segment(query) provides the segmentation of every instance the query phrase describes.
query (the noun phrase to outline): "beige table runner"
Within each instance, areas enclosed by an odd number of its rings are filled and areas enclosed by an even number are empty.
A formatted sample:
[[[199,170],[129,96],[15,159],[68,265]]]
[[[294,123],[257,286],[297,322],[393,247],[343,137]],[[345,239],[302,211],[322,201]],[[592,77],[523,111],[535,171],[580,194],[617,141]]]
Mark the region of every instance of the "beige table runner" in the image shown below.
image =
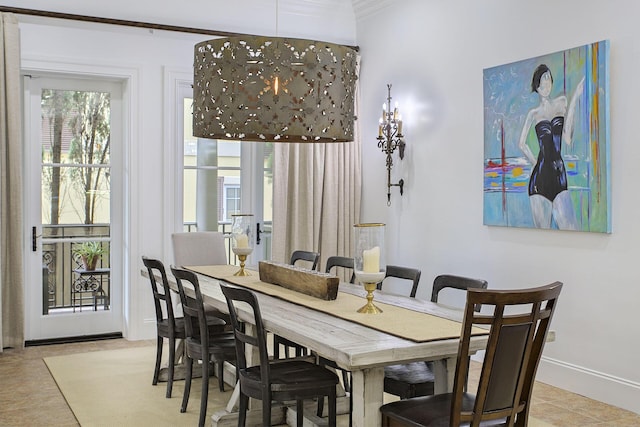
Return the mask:
[[[224,265],[215,266],[189,266],[185,268],[204,275],[240,286],[344,319],[402,338],[417,342],[427,342],[455,338],[459,338],[461,334],[461,323],[433,315],[415,311],[405,308],[378,302],[374,298],[374,302],[383,312],[379,314],[363,314],[356,311],[366,303],[365,298],[342,292],[338,292],[338,298],[332,301],[328,301],[317,298],[272,284],[260,281],[258,272],[250,270],[251,276],[240,277],[232,275],[238,270],[238,266]],[[475,329],[473,335],[482,335],[488,332],[481,329]]]

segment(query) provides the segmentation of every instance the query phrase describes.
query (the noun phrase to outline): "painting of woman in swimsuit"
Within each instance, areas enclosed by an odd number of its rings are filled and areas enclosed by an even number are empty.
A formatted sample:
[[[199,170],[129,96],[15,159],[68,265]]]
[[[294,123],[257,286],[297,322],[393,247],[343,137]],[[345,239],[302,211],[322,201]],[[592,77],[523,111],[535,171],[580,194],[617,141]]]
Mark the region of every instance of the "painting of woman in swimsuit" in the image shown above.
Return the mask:
[[[562,142],[570,145],[574,121],[576,101],[582,93],[584,82],[584,77],[580,81],[568,106],[566,96],[562,95],[555,98],[550,98],[553,81],[552,73],[545,64],[541,64],[534,70],[531,86],[533,92],[537,92],[540,97],[540,104],[528,112],[518,145],[533,166],[528,187],[528,191],[534,224],[538,228],[551,228],[553,217],[559,229],[576,230],[578,229],[571,198],[568,190],[566,168],[561,154]],[[526,142],[531,125],[535,125],[535,130],[539,145],[539,151],[536,159]]]
[[[484,69],[484,225],[611,233],[610,196],[608,77],[608,40],[490,68]]]

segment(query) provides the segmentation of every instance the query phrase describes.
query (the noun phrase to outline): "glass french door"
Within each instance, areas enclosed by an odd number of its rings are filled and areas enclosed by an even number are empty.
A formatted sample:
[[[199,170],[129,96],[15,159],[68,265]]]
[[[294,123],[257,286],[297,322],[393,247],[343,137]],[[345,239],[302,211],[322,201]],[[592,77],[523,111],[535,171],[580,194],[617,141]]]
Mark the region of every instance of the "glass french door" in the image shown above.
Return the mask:
[[[25,234],[28,240],[25,257],[27,267],[25,272],[26,294],[26,337],[28,341],[122,332],[122,278],[121,234],[122,213],[115,211],[113,206],[122,206],[121,177],[122,151],[122,86],[118,82],[48,75],[24,77],[25,97],[25,183],[26,209]]]
[[[182,204],[176,203],[179,207],[175,215],[179,222],[175,229],[185,231],[219,231],[228,235],[231,229],[232,215],[242,213],[249,213],[254,215],[257,230],[254,251],[247,260],[248,265],[257,266],[258,261],[271,258],[272,190],[272,163],[273,151],[271,143],[216,140],[203,139],[194,137],[192,130],[192,90],[190,82],[184,82],[178,92],[179,130],[178,134],[183,136],[177,155],[182,158],[182,170],[177,173],[182,184],[175,194],[182,194]],[[238,262],[230,248],[229,239],[227,239],[227,256],[231,265]]]

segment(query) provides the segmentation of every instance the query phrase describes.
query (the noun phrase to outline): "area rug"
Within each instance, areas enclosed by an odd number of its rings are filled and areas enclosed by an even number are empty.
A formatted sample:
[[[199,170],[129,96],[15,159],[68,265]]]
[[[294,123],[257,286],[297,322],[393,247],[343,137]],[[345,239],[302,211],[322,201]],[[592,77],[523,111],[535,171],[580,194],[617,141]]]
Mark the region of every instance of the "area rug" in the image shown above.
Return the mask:
[[[101,351],[71,355],[48,357],[44,360],[63,395],[81,426],[193,426],[198,424],[201,389],[201,379],[193,379],[188,409],[185,413],[179,413],[184,387],[184,381],[174,381],[172,398],[166,399],[166,383],[151,384],[155,359],[155,347],[141,347],[126,349]],[[207,412],[208,417],[225,406],[232,392],[230,386],[223,394],[217,390],[217,379],[212,377]]]
[[[43,359],[79,423],[83,427],[103,426],[107,427],[150,426],[158,427],[167,426],[193,426],[198,424],[201,381],[198,377],[193,379],[188,410],[185,414],[179,412],[185,381],[174,381],[172,398],[166,399],[166,383],[151,384],[155,357],[155,347],[140,347],[127,349],[100,351],[70,355],[49,357]],[[217,379],[211,378],[207,412],[207,421],[214,412],[224,408],[232,393],[230,386],[223,394],[217,390]],[[552,425],[530,417],[529,427],[553,427]],[[338,426],[348,426],[348,415],[338,416]],[[394,400],[393,396],[385,394],[385,401]]]

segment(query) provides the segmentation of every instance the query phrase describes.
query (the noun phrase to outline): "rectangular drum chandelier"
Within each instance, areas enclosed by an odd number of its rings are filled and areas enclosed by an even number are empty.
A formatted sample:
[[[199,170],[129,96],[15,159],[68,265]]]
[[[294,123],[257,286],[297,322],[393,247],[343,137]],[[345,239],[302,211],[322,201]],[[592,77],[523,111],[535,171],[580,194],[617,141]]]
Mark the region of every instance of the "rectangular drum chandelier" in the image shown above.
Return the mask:
[[[195,45],[194,66],[193,122],[194,135],[201,138],[283,142],[347,142],[353,140],[354,118],[354,100],[357,54],[354,48],[331,43],[291,38],[252,36],[236,36],[205,41]]]

